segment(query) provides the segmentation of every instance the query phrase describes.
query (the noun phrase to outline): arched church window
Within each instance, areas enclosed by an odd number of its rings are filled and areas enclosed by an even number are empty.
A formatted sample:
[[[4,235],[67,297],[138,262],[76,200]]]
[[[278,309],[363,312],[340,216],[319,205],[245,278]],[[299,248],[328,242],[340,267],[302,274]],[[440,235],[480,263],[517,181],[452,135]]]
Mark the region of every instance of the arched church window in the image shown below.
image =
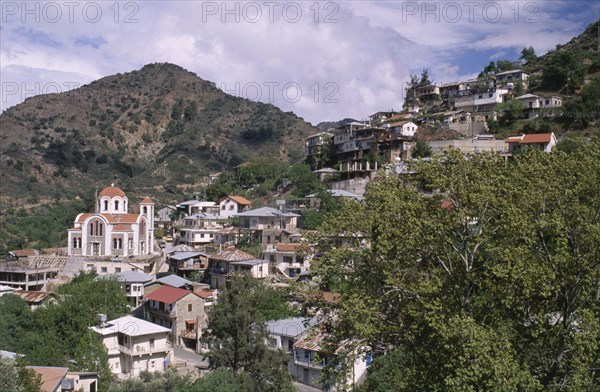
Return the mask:
[[[104,203],[104,211],[107,211],[108,209],[108,204],[109,204],[108,200],[105,200]]]
[[[147,208],[145,205],[143,208],[143,213],[146,214],[147,212]]]
[[[120,201],[116,200],[115,199],[114,204],[115,211],[118,211],[119,209],[119,202]]]

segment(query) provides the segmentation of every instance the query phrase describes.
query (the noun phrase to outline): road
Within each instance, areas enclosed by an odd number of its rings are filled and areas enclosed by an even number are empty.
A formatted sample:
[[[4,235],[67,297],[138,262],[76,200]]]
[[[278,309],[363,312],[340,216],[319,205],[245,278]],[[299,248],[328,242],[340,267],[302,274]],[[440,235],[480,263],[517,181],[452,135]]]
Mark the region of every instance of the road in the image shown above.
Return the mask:
[[[176,363],[178,361],[184,362],[183,361],[192,363],[195,365],[208,366],[208,359],[206,359],[200,355],[198,355],[193,352],[177,347],[173,347],[173,351]]]

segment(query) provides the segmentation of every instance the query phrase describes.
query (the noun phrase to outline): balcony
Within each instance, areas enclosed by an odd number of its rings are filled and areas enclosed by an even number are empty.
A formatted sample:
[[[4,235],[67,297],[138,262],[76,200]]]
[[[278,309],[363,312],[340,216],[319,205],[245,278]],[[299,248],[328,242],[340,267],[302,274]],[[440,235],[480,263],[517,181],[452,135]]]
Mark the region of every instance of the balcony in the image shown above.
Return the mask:
[[[180,331],[179,335],[182,337],[193,339],[197,339],[197,330],[187,330],[185,329]]]
[[[212,274],[218,274],[225,275],[229,274],[226,267],[213,267],[208,271]]]
[[[150,306],[149,302],[146,302],[145,306],[145,310],[159,317],[163,318],[167,317],[170,318],[174,318],[178,315],[176,315],[176,310],[166,311],[168,310],[157,308]]]
[[[306,358],[301,357],[299,358],[294,358],[294,364],[299,366],[311,368],[316,369],[322,369],[327,365],[327,361],[326,359],[320,360],[315,359],[311,360]]]
[[[119,351],[124,354],[129,355],[147,355],[159,352],[166,352],[169,350],[167,345],[158,345],[150,346],[147,344],[140,344],[136,345],[134,344],[130,346],[128,345],[119,345]]]

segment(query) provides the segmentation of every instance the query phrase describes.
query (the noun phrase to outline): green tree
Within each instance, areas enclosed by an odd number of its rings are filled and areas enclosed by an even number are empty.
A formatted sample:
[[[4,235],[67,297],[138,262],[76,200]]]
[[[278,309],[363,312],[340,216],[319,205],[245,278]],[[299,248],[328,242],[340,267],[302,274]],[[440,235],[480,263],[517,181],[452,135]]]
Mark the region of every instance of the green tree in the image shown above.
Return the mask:
[[[253,383],[245,373],[240,372],[236,373],[225,368],[218,368],[213,372],[197,380],[193,385],[192,390],[200,392],[206,391],[217,392],[251,392],[255,390],[251,388]]]
[[[110,386],[109,390],[112,392],[180,392],[204,391],[201,389],[194,388],[191,380],[189,376],[180,376],[175,369],[169,369],[164,372],[154,372],[142,371],[138,378],[128,379],[124,381],[114,381]]]
[[[253,391],[281,391],[292,390],[291,379],[283,364],[287,357],[285,353],[271,349],[266,344],[268,333],[266,328],[264,316],[259,309],[264,301],[265,289],[264,284],[248,275],[244,275],[232,278],[220,295],[219,300],[212,310],[209,319],[208,328],[212,333],[204,340],[210,345],[210,351],[208,355],[211,369],[226,368],[235,373],[244,372],[253,385]]]
[[[429,145],[423,140],[417,140],[414,147],[412,155],[416,158],[430,157],[432,155],[432,151]]]
[[[72,367],[77,371],[92,372],[99,372],[99,391],[108,391],[108,387],[113,381],[113,376],[108,363],[108,353],[100,338],[95,332],[88,330],[78,343],[74,351],[74,357],[75,363]]]
[[[531,46],[527,48],[523,48],[521,52],[521,59],[528,63],[535,61],[537,59],[537,55],[535,53],[535,49]]]
[[[0,390],[4,392],[42,392],[42,387],[41,377],[34,370],[30,369],[19,363],[9,359],[0,359]]]
[[[308,195],[323,189],[323,186],[320,182],[315,174],[313,174],[308,165],[304,163],[298,163],[290,166],[283,175],[289,180],[290,180],[293,186],[292,195],[299,198],[303,198]]]
[[[568,390],[595,390],[600,382],[597,372],[600,343],[600,312],[597,288],[600,281],[600,220],[600,143],[594,143],[570,154],[527,151],[509,162],[494,154],[463,155],[456,151],[428,162],[414,164],[415,175],[403,182],[394,176],[384,177],[368,185],[365,204],[354,203],[342,209],[335,219],[325,221],[314,240],[324,255],[313,262],[312,269],[321,279],[321,289],[337,291],[342,297],[339,306],[323,308],[325,326],[339,341],[349,338],[362,339],[370,345],[401,349],[401,374],[378,373],[382,378],[407,377],[400,391],[461,390],[539,390],[562,384]],[[341,248],[333,239],[341,233],[361,233],[363,238]],[[421,189],[436,190],[435,195],[423,193]]]
[[[33,315],[27,303],[17,295],[7,294],[0,297],[0,321],[0,348],[7,351],[20,352],[22,349],[22,338],[30,326],[33,320]]]
[[[577,59],[576,55],[572,52],[568,51],[554,51],[547,55],[547,62],[543,70],[542,83],[542,87],[547,90],[563,92],[567,94],[572,94],[583,82],[585,69],[581,61]]]

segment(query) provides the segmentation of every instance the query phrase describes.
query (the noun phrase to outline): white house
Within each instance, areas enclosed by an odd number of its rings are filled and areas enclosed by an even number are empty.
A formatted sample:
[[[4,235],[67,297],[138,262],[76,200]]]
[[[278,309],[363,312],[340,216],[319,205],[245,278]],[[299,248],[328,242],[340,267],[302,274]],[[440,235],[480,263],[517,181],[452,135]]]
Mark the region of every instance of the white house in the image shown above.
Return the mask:
[[[315,325],[316,323],[316,319],[308,319],[301,317],[269,321],[266,324],[269,334],[268,345],[274,349],[280,349],[291,355],[293,352],[293,347],[297,337],[306,331],[306,329]]]
[[[331,364],[335,364],[338,368],[341,362],[345,362],[347,373],[341,377],[341,382],[351,387],[355,386],[365,374],[367,367],[372,363],[372,358],[365,347],[352,341],[344,341],[333,353],[328,352],[324,344],[327,335],[320,331],[317,326],[306,330],[297,339],[293,346],[293,357],[287,366],[292,378],[300,383],[327,390],[336,389],[336,385],[328,385],[322,378],[322,372],[325,367]]]
[[[532,147],[540,149],[545,152],[550,153],[557,142],[556,138],[554,133],[545,133],[543,134],[524,134],[520,136],[513,136],[508,138],[504,140],[508,145],[508,150],[511,154],[515,151],[521,150],[527,147]]]
[[[302,252],[306,249],[306,245],[295,243],[281,243],[276,245],[272,244],[268,244],[263,252],[263,259],[269,263],[270,271],[273,274],[282,274],[291,278],[299,276],[302,273],[310,269],[310,262],[311,258],[302,254]]]
[[[508,93],[508,89],[497,89],[493,91],[483,92],[457,97],[455,103],[455,108],[458,110],[464,110],[468,112],[476,112],[489,111],[497,104],[503,102],[504,96]]]
[[[538,117],[542,114],[544,110],[549,109],[560,107],[562,106],[562,99],[557,96],[550,96],[544,97],[532,94],[525,94],[515,98],[521,102],[524,111],[526,112],[527,118],[534,119]]]
[[[109,365],[111,372],[121,378],[137,377],[141,371],[146,370],[152,372],[163,372],[170,361],[170,344],[166,339],[171,330],[131,316],[125,316],[111,321],[101,321],[99,325],[89,328],[101,336],[102,341],[108,352],[109,360]]]
[[[239,217],[239,227],[256,230],[260,230],[274,228],[278,228],[292,230],[297,228],[297,219],[300,215],[293,213],[281,211],[270,207],[263,207],[239,213],[235,216]]]
[[[410,121],[401,121],[397,122],[390,123],[385,125],[385,127],[390,128],[393,134],[399,136],[409,137],[413,137],[418,128],[416,124]]]
[[[179,242],[193,247],[200,245],[204,245],[212,243],[215,235],[218,230],[222,229],[225,218],[223,216],[215,214],[202,212],[199,212],[183,218],[183,227],[179,229]]]
[[[252,206],[252,202],[241,196],[228,196],[219,203],[219,214],[221,218],[227,218],[232,217],[240,212],[246,211]]]

